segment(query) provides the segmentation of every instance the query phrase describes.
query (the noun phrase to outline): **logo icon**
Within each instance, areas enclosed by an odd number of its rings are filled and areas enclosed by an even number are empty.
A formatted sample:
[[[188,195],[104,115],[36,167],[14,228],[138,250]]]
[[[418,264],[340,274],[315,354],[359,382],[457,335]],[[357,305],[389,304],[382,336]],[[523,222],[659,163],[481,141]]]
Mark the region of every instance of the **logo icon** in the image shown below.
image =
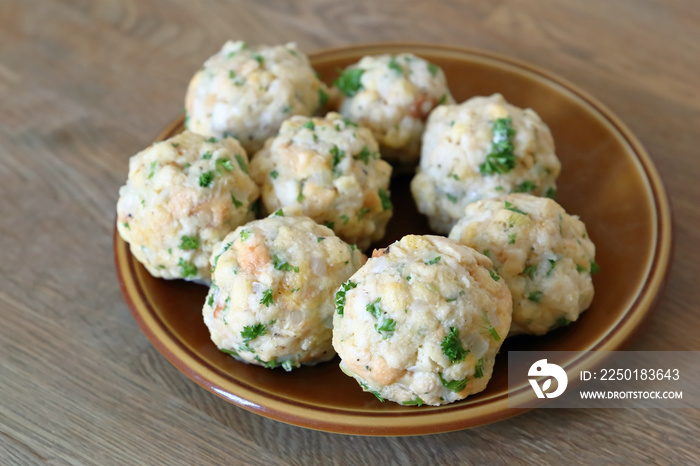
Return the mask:
[[[546,359],[541,359],[532,364],[528,372],[528,376],[537,378],[548,377],[544,382],[541,388],[537,381],[533,378],[528,379],[538,398],[555,398],[561,395],[566,389],[568,382],[567,374],[558,364],[548,363]],[[557,388],[552,392],[547,392],[550,388],[552,384],[552,378],[556,379],[557,383]]]

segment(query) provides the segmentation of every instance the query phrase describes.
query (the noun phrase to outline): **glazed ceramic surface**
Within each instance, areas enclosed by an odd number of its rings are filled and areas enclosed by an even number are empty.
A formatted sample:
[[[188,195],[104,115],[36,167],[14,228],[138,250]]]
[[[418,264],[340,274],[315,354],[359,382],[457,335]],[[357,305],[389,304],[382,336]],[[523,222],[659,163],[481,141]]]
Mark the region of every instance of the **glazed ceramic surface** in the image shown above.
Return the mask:
[[[615,350],[624,347],[649,313],[663,285],[671,248],[670,209],[660,178],[647,153],[626,127],[600,103],[571,84],[536,67],[485,52],[419,44],[379,44],[322,51],[309,56],[314,67],[328,84],[337,76],[337,67],[344,67],[369,54],[412,52],[444,68],[453,97],[459,102],[473,96],[500,92],[511,104],[534,109],[551,128],[562,167],[556,199],[569,213],[579,215],[596,245],[596,260],[602,270],[594,276],[595,296],[592,307],[574,324],[542,337],[518,337],[506,340],[496,361],[493,377],[485,391],[454,404],[438,407],[406,407],[389,402],[381,403],[338,369],[338,360],[289,372],[246,365],[221,352],[211,342],[200,313],[207,288],[192,283],[154,279],[131,255],[127,246],[115,232],[114,249],[116,267],[124,297],[141,329],[169,361],[199,385],[240,407],[283,422],[319,430],[362,435],[416,435],[462,429],[500,420],[523,411],[508,408],[507,352],[518,350],[589,351],[576,359],[564,362],[567,371],[596,358],[595,350]],[[386,246],[408,233],[429,234],[426,219],[417,212],[409,190],[410,174],[394,177],[391,188],[395,211],[384,240],[374,246]],[[160,141],[183,130],[184,117],[179,118],[158,137]],[[510,394],[512,401],[532,396],[526,380]]]

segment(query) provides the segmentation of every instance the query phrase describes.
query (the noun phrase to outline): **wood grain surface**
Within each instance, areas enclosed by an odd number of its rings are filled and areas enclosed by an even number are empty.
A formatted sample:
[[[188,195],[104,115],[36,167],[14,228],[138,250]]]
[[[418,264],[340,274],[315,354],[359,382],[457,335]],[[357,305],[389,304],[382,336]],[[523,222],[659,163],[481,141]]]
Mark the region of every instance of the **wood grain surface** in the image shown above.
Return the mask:
[[[700,157],[700,12],[695,2],[651,0],[429,1],[334,1],[42,0],[1,0],[0,9],[0,464],[380,464],[697,464],[700,459],[700,410],[536,410],[502,422],[459,432],[411,438],[364,438],[310,431],[257,416],[217,398],[182,375],[159,354],[137,327],[121,296],[112,261],[112,232],[118,188],[126,178],[129,157],[150,143],[154,136],[182,111],[185,88],[194,71],[229,38],[272,44],[295,40],[306,53],[326,47],[378,41],[417,41],[482,48],[533,63],[567,78],[601,100],[635,132],[650,153],[665,182],[674,210],[675,255],[664,293],[650,322],[629,347],[638,350],[700,350],[700,287],[698,231],[700,227]]]

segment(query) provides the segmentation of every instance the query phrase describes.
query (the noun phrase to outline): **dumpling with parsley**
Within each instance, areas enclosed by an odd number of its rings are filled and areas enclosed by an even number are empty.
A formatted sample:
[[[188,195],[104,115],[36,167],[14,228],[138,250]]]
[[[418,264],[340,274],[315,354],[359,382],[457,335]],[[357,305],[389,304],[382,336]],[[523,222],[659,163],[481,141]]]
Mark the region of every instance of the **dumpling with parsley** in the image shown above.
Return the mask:
[[[291,217],[281,210],[266,218],[248,223],[229,234],[216,249],[212,257],[213,269],[211,287],[203,308],[203,318],[213,341],[219,349],[242,361],[271,368],[280,366],[289,371],[303,364],[314,364],[332,359],[335,355],[331,342],[334,294],[342,282],[346,280],[366,261],[366,257],[355,247],[342,241],[329,229],[304,216]]]
[[[408,406],[448,404],[483,390],[491,377],[496,355],[510,328],[512,307],[511,295],[503,280],[496,275],[491,262],[486,256],[445,237],[408,235],[383,250],[377,250],[362,268],[345,282],[336,294],[336,313],[334,317],[333,346],[341,358],[340,368],[348,375],[356,379],[362,388],[382,400],[389,400]]]
[[[130,158],[127,183],[120,189],[117,207],[117,225],[120,236],[129,243],[132,254],[142,263],[153,276],[169,279],[180,279],[208,282],[210,277],[209,259],[215,244],[236,227],[254,218],[252,204],[259,198],[259,189],[248,173],[248,159],[245,151],[234,138],[215,139],[186,131],[169,139],[156,143]]]
[[[251,176],[261,187],[264,207],[269,214],[282,207],[299,206],[304,214],[334,230],[337,235],[350,244],[356,244],[363,250],[384,236],[387,224],[393,212],[389,189],[392,167],[381,158],[377,143],[369,130],[355,124],[336,113],[330,113],[323,118],[293,117],[284,122],[277,136],[267,141],[264,148],[255,155],[251,163]]]
[[[553,200],[525,194],[511,194],[504,197],[479,201],[467,206],[464,217],[453,227],[449,237],[488,255],[492,260],[496,271],[509,287],[513,298],[513,320],[510,334],[528,334],[541,335],[577,320],[580,314],[590,306],[594,293],[591,275],[599,269],[595,261],[595,246],[587,234],[585,226],[576,216],[569,215],[562,207]]]
[[[410,53],[404,53],[396,55],[365,56],[357,63],[346,68],[335,81],[334,85],[340,96],[340,113],[350,120],[369,128],[380,144],[383,157],[389,161],[404,164],[415,164],[419,159],[421,138],[427,117],[434,108],[442,104],[453,104],[454,100],[447,86],[445,75],[440,67]]]
[[[548,127],[533,110],[519,108],[510,104],[498,93],[488,97],[474,97],[459,105],[441,106],[430,115],[424,135],[419,169],[411,184],[411,189],[419,211],[427,216],[432,230],[446,235],[461,216],[469,203],[514,192],[526,192],[534,195],[553,197],[556,191],[556,180],[560,172],[560,162],[555,154],[553,138]]]
[[[249,153],[259,150],[267,138],[275,134],[284,120],[293,115],[311,115],[324,106],[328,98],[326,86],[318,79],[307,58],[294,43],[275,46],[250,46],[244,42],[227,41],[219,52],[209,58],[191,80],[187,92],[185,105],[186,115],[186,127],[195,132],[209,136],[222,137],[227,135],[237,138]]]

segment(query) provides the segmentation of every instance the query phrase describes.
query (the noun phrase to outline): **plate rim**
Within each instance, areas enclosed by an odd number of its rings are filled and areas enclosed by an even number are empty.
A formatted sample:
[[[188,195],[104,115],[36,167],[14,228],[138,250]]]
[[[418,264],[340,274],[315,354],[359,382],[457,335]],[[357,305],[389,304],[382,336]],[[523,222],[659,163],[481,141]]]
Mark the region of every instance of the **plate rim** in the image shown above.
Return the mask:
[[[439,407],[424,407],[403,412],[365,414],[361,412],[300,406],[298,402],[275,397],[268,393],[263,397],[242,386],[242,395],[233,393],[221,385],[217,371],[176,339],[165,323],[159,319],[135,277],[134,262],[127,245],[118,234],[115,217],[113,236],[114,261],[121,292],[136,322],[149,340],[167,360],[194,382],[220,397],[242,408],[260,415],[297,426],[334,433],[377,436],[421,435],[453,431],[482,425],[512,417],[528,409],[508,408],[508,399],[512,403],[529,396],[526,385],[512,391],[466,405],[446,405]],[[595,351],[607,351],[618,350],[627,345],[651,314],[661,294],[666,282],[673,249],[672,213],[665,187],[653,161],[633,132],[610,110],[599,100],[569,81],[536,65],[486,50],[438,44],[411,42],[380,42],[321,49],[308,55],[311,62],[337,58],[339,54],[355,54],[390,53],[391,48],[398,52],[411,52],[420,55],[421,50],[436,53],[464,55],[528,72],[558,87],[582,101],[626,143],[642,173],[652,201],[653,246],[646,272],[635,295],[617,322],[587,348],[577,360],[569,362],[568,369],[596,359]],[[156,141],[166,138],[184,124],[184,115],[180,115],[158,134]],[[450,412],[468,411],[468,416],[444,416]],[[334,413],[329,420],[317,418],[325,411]],[[135,290],[143,308],[139,308],[131,293]],[[397,416],[406,421],[400,425],[392,422]],[[122,269],[126,263],[131,273],[125,276]],[[178,345],[183,354],[178,355],[173,346]],[[199,367],[191,365],[198,360]],[[269,404],[261,403],[260,397]],[[184,360],[183,355],[191,360]]]

